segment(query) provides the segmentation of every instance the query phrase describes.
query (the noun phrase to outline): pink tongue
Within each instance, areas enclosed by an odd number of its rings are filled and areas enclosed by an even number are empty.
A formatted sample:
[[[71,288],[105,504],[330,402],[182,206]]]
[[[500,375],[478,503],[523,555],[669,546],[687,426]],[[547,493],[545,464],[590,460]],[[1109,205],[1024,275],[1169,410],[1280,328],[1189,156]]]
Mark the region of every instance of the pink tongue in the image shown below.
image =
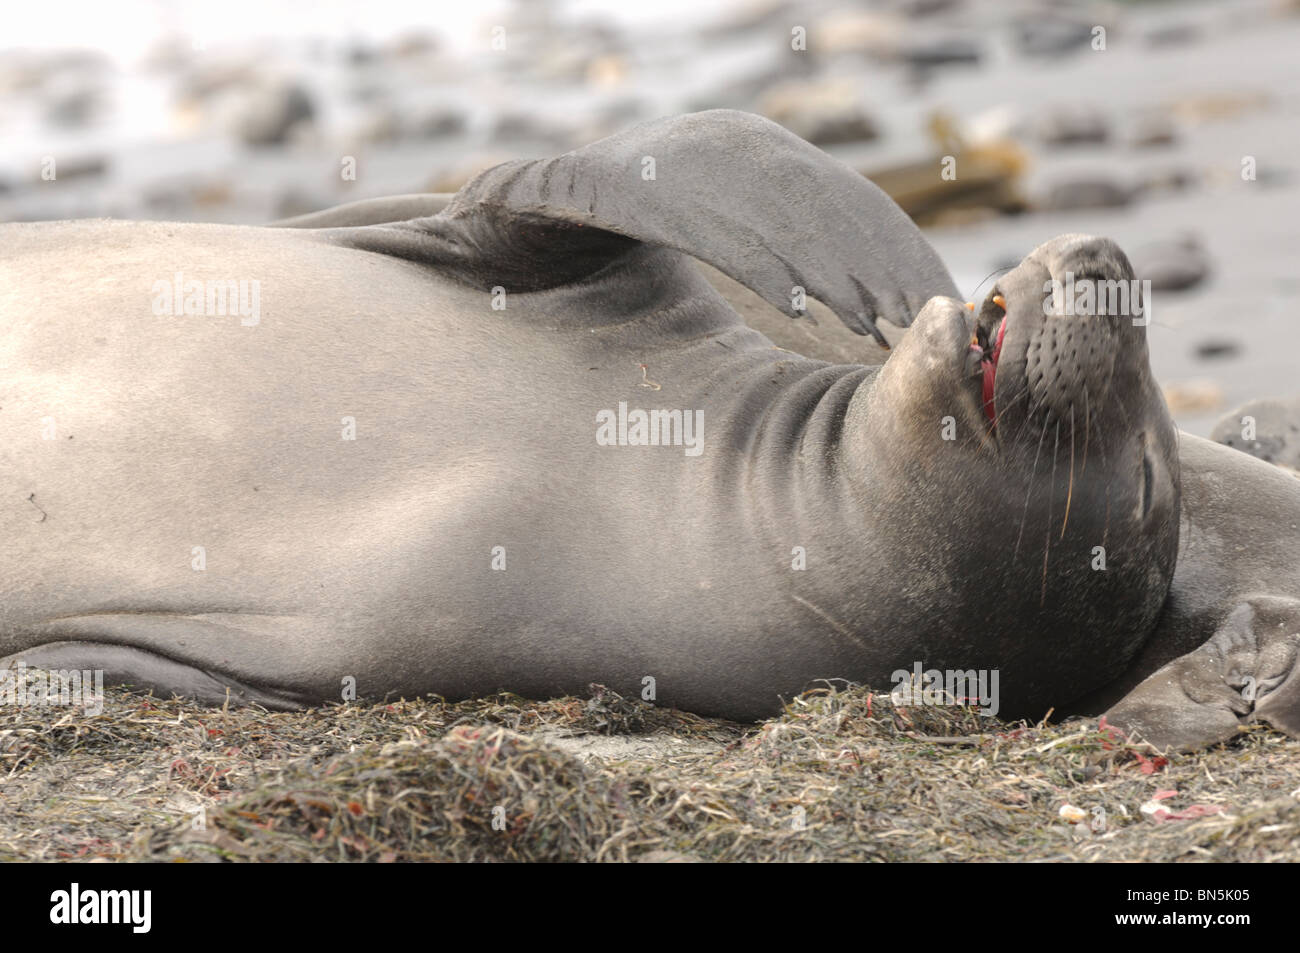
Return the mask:
[[[990,422],[996,422],[996,416],[994,402],[994,388],[997,364],[999,360],[1006,328],[1006,317],[1004,316],[998,330],[991,360],[987,359],[982,361],[983,377],[983,409]]]

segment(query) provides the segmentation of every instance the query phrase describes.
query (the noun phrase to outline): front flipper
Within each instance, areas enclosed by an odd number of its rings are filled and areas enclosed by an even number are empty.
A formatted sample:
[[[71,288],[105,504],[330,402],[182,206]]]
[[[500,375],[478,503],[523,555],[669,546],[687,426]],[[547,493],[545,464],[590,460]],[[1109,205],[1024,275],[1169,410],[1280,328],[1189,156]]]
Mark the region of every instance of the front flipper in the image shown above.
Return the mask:
[[[102,673],[102,684],[106,687],[124,687],[168,698],[174,695],[193,699],[201,704],[216,706],[227,704],[238,706],[257,704],[270,710],[287,711],[307,707],[311,700],[283,690],[258,686],[215,671],[210,671],[142,649],[120,644],[65,641],[42,645],[0,660],[0,669],[20,661],[28,666],[51,672],[70,671],[97,671]]]
[[[334,687],[344,675],[355,674],[356,665],[347,648],[310,616],[209,608],[205,611],[174,611],[160,607],[132,609],[116,608],[57,616],[25,628],[22,637],[28,646],[0,659],[0,668],[19,662],[46,670],[100,670],[105,686],[122,685],[168,697],[173,694],[194,698],[205,704],[258,704],[273,710],[297,709],[339,697]]]
[[[427,263],[467,284],[528,292],[554,288],[590,276],[641,243],[675,249],[712,265],[793,317],[799,290],[824,303],[853,330],[886,343],[875,322],[881,318],[905,327],[929,297],[958,294],[941,260],[913,223],[885,193],[861,175],[768,120],[743,112],[716,110],[647,122],[573,152],[549,159],[509,162],[486,171],[465,186],[440,215],[398,224],[334,230],[331,239],[356,248]]]
[[[1195,750],[1231,739],[1242,725],[1264,722],[1293,736],[1300,736],[1300,600],[1255,595],[1234,609],[1209,641],[1197,649],[1165,665],[1139,685],[1105,714],[1106,722],[1162,749]]]

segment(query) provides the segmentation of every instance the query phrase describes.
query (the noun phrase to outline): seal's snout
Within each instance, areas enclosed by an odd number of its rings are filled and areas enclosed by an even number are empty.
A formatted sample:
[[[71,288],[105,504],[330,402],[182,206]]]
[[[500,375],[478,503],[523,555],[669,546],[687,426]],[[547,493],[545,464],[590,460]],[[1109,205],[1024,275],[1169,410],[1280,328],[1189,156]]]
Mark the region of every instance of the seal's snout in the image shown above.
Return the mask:
[[[1119,336],[1109,322],[1099,316],[1083,318],[1056,314],[1047,316],[1030,341],[1026,354],[1026,378],[1031,406],[1044,416],[1046,423],[1068,419],[1077,412],[1080,418],[1109,394]]]
[[[1011,403],[1020,402],[1024,415],[1043,427],[1084,420],[1110,401],[1114,387],[1131,387],[1134,381],[1149,376],[1143,317],[1144,296],[1126,256],[1113,241],[1089,236],[1066,235],[1040,246],[996,285],[980,312],[979,325],[993,343],[997,358],[987,370],[986,387],[996,420]]]
[[[1109,398],[1118,365],[1129,364],[1140,374],[1148,371],[1144,334],[1141,328],[1142,296],[1127,258],[1114,242],[1097,237],[1065,242],[1059,253],[1049,258],[1049,279],[1043,286],[1044,321],[1030,344],[1027,362],[1030,399],[1043,410],[1048,420],[1068,420],[1073,415],[1084,415]]]

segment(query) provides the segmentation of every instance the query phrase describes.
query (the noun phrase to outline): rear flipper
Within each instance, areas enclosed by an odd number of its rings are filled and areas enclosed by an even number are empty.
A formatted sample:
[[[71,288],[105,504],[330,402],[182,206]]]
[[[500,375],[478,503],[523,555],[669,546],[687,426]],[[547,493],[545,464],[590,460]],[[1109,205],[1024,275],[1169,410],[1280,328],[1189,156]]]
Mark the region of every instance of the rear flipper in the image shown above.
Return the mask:
[[[1105,714],[1106,722],[1162,749],[1195,750],[1231,739],[1242,725],[1262,722],[1293,736],[1300,736],[1300,600],[1255,595],[1235,608],[1209,641],[1197,649],[1165,665],[1139,685]]]
[[[102,671],[104,687],[123,686],[139,691],[148,691],[165,698],[175,695],[191,698],[202,704],[218,706],[228,703],[235,706],[255,704],[273,710],[296,710],[306,706],[306,701],[290,692],[256,687],[223,674],[209,672],[139,648],[115,644],[75,641],[65,641],[43,644],[0,660],[0,669],[21,661],[29,667],[51,671]]]

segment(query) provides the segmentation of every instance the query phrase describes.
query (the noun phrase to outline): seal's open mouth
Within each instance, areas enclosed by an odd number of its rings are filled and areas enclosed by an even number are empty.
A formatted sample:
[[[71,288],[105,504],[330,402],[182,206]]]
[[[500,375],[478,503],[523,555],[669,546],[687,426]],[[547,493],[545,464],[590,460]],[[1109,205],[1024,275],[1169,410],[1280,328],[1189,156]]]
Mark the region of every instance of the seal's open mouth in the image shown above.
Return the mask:
[[[990,338],[991,327],[987,326],[981,320],[977,325],[970,344],[972,355],[977,354],[982,378],[982,392],[983,410],[991,425],[996,424],[995,393],[995,386],[997,367],[1000,359],[1006,328],[1005,301],[1001,295],[994,295],[990,300],[1004,312],[991,343]]]

